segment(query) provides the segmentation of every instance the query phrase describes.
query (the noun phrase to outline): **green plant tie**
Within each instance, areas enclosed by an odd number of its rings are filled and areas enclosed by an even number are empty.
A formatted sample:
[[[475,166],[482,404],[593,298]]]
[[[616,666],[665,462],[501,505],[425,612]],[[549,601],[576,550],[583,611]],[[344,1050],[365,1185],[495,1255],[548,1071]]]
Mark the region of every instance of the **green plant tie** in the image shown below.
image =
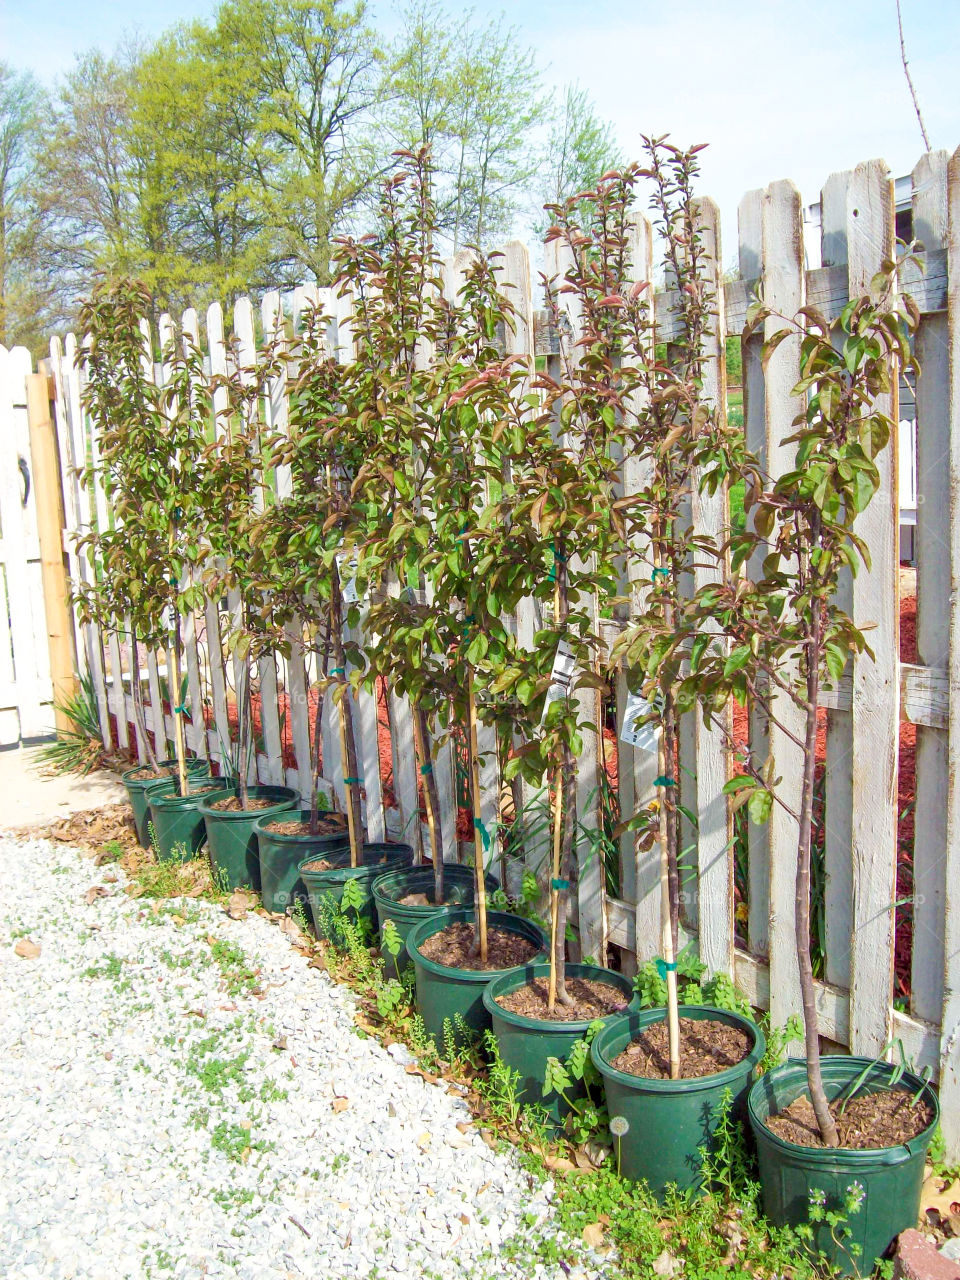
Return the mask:
[[[661,775],[655,778],[653,785],[656,787],[669,787],[676,786],[676,783],[674,779],[668,776]]]
[[[428,763],[421,766],[420,767],[419,771],[421,775],[426,776],[433,772],[433,767],[432,763]]]
[[[658,973],[661,979],[665,980],[668,972],[677,972],[677,962],[667,962],[660,957],[656,957],[655,962]]]
[[[570,880],[563,878],[551,878],[551,889],[559,891],[567,891],[570,887]]]
[[[343,779],[344,785],[362,785],[363,781],[362,778],[356,777],[346,777]]]
[[[174,714],[187,714],[188,710],[187,706],[182,704],[174,707]]]
[[[667,568],[659,566],[654,568],[651,578],[651,582],[655,584],[659,576],[665,579],[669,578],[670,572]]]
[[[345,667],[333,667],[330,672],[331,675],[346,675]]]
[[[182,516],[182,511],[181,507],[177,506],[173,510],[173,516],[175,521],[179,521]]]
[[[483,822],[480,818],[473,819],[473,827],[480,833],[484,850],[489,850],[491,842],[489,833],[486,828]]]

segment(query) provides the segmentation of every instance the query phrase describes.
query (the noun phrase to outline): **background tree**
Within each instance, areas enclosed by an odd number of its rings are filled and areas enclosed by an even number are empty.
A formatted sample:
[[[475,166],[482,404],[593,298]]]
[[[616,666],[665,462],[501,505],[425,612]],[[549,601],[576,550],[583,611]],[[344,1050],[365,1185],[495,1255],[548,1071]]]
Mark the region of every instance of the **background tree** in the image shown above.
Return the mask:
[[[53,292],[41,249],[44,217],[38,172],[43,143],[43,119],[47,106],[47,97],[30,73],[18,73],[0,61],[0,343],[9,346],[19,343],[38,347],[47,327],[56,316]]]
[[[594,190],[605,173],[621,167],[624,158],[615,140],[613,126],[599,117],[587,92],[578,86],[568,85],[560,97],[553,102],[546,145],[539,169],[543,176],[537,188],[534,215],[538,234],[543,235],[549,226],[549,219],[544,219],[543,206],[560,205],[579,192]]]

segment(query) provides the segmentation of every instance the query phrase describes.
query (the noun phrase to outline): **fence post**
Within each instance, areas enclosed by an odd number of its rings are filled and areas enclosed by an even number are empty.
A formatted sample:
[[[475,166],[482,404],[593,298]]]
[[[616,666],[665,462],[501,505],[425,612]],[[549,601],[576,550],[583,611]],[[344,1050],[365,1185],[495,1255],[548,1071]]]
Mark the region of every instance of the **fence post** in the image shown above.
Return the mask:
[[[68,583],[63,546],[64,510],[59,480],[59,465],[54,423],[49,403],[53,395],[50,378],[44,373],[27,375],[26,387],[29,434],[41,562],[41,573],[56,727],[59,733],[71,730],[74,726],[60,706],[77,692],[76,660],[71,613],[68,604]]]

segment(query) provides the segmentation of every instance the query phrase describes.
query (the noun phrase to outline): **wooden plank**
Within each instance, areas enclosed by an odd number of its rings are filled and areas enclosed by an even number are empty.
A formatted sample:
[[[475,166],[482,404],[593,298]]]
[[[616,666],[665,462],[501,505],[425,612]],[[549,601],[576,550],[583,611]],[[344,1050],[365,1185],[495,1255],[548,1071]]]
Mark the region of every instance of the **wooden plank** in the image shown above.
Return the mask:
[[[950,508],[950,468],[944,464],[950,453],[950,379],[947,314],[923,316],[914,344],[922,374],[916,385],[917,527],[915,532],[917,560],[917,606],[916,637],[918,662],[945,671],[949,664],[951,568],[948,544],[944,536],[943,513]],[[942,798],[949,793],[948,695],[944,727],[917,726],[913,860],[913,924],[911,970],[911,1010],[920,1018],[936,1022],[943,1012],[944,948],[943,924],[946,888],[947,812]],[[913,233],[930,249],[945,247],[947,234],[947,151],[925,153],[912,172]]]
[[[781,1025],[801,1008],[799,973],[795,946],[794,913],[798,834],[795,822],[775,803],[769,825],[769,955],[771,979],[771,1015],[774,1025]],[[805,303],[800,191],[790,182],[777,182],[766,188],[762,208],[762,232],[765,303],[779,314],[791,316]],[[767,465],[773,479],[794,467],[795,447],[780,442],[792,432],[792,422],[799,406],[791,391],[799,376],[800,341],[796,336],[783,341],[769,360],[765,373],[764,402]],[[776,774],[782,777],[781,796],[794,811],[798,811],[803,754],[778,726],[771,724],[768,733],[771,753],[776,762]],[[803,715],[782,695],[773,698],[774,713],[785,727],[803,739]],[[773,315],[764,322],[765,340],[783,326]]]
[[[225,772],[230,773],[234,767],[234,746],[229,722],[228,699],[228,684],[220,620],[220,612],[217,600],[208,600],[204,608],[206,648],[210,687],[213,705],[216,746],[211,746],[211,754],[218,758]],[[207,310],[205,319],[211,376],[226,374],[227,363],[222,310],[219,303],[214,303]],[[218,387],[213,391],[214,438],[220,438],[228,432],[227,410],[227,394],[224,388]],[[234,685],[235,689],[237,666],[234,662]]]
[[[950,483],[949,525],[951,574],[951,600],[949,660],[951,698],[948,746],[948,788],[944,799],[947,812],[947,855],[944,921],[944,978],[940,1053],[942,1126],[948,1163],[960,1163],[960,603],[960,419],[960,148],[951,157],[948,168],[948,246],[950,277],[948,309],[950,444],[949,459]]]
[[[89,437],[86,415],[82,407],[81,392],[84,379],[82,353],[79,349],[75,335],[71,334],[67,338],[65,348],[70,409],[69,422],[72,441],[72,455],[75,468],[81,470],[87,465]],[[106,751],[113,750],[113,736],[110,721],[102,642],[98,628],[91,626],[89,630],[89,668],[97,703],[102,737]],[[94,527],[94,498],[88,487],[80,484],[77,491],[79,519],[78,532],[87,533]],[[86,581],[92,581],[93,568],[84,554]]]
[[[27,385],[31,470],[31,503],[36,507],[38,551],[41,556],[42,615],[44,619],[48,653],[47,667],[54,701],[62,705],[78,691],[73,625],[69,603],[63,543],[63,511],[55,429],[50,408],[50,381],[46,374],[28,375]],[[54,710],[57,731],[69,731],[75,727],[64,710]]]
[[[60,483],[64,506],[64,521],[63,542],[70,582],[82,581],[82,568],[75,544],[75,538],[79,528],[78,483],[73,461],[72,440],[69,419],[70,414],[69,391],[63,344],[58,336],[53,336],[50,346],[50,361],[54,382],[54,415],[60,472]],[[74,630],[75,648],[79,675],[88,670],[89,628],[79,626],[75,609],[71,609],[71,623]]]
[[[857,532],[871,547],[871,567],[859,571],[852,586],[854,621],[876,623],[869,639],[877,660],[864,656],[854,661],[852,710],[853,810],[853,909],[850,966],[851,1014],[851,1049],[870,1058],[885,1051],[891,1027],[895,879],[899,710],[899,571],[896,433],[890,446],[877,458],[881,489],[857,522]],[[848,263],[850,298],[867,293],[871,279],[894,250],[894,185],[882,160],[857,165],[848,189]],[[891,394],[880,399],[878,407],[898,421],[896,379]]]
[[[831,691],[824,691],[824,701],[830,708],[827,718],[826,741],[827,770],[824,785],[826,809],[830,816],[824,834],[826,883],[825,911],[826,959],[825,971],[827,980],[847,988],[850,978],[850,936],[852,925],[853,864],[852,857],[853,793],[853,734],[849,694],[846,703],[838,699],[835,704],[830,701]],[[835,266],[846,272],[848,221],[847,200],[851,177],[850,171],[831,174],[824,186],[821,197],[821,257],[824,264]],[[849,613],[853,607],[851,574],[842,572],[836,602]],[[852,686],[852,676],[845,677],[848,689]]]
[[[192,610],[183,617],[183,639],[187,680],[187,703],[190,709],[190,723],[203,730],[198,735],[197,755],[201,760],[209,759],[205,712],[197,638],[197,612]],[[199,348],[200,340],[198,315],[195,309],[190,308],[184,312],[182,320],[182,334],[186,352],[190,347]],[[196,582],[197,577],[191,572],[187,585]],[[198,387],[198,395],[204,395],[204,387]]]
[[[696,800],[698,823],[697,863],[698,869],[698,933],[700,958],[710,972],[733,973],[733,898],[732,817],[723,788],[730,777],[730,759],[722,734],[705,720],[699,707],[691,714],[695,735]],[[704,283],[716,306],[703,337],[703,397],[713,404],[721,426],[726,423],[726,382],[722,276],[723,268],[719,210],[712,200],[699,200],[697,208],[698,227],[704,254]],[[728,495],[725,487],[712,495],[701,492],[696,474],[692,484],[691,517],[698,530],[722,545],[729,531]],[[698,557],[693,577],[697,592],[722,577],[721,572],[702,563],[706,558]],[[733,736],[732,705],[721,714],[727,736]]]
[[[638,850],[635,833],[625,831],[620,841],[621,895],[634,904],[636,937],[642,941],[635,960],[640,964],[660,951],[660,862],[659,845],[646,852]],[[618,783],[621,819],[628,818],[654,797],[658,763],[655,753],[640,751],[618,740]],[[631,216],[629,235],[630,261],[626,282],[651,281],[654,275],[652,226],[644,215],[635,209]],[[640,611],[643,607],[652,569],[648,539],[638,534],[633,538],[633,552],[628,565],[627,593],[631,598],[631,611]],[[623,459],[623,494],[627,496],[640,490],[649,480],[651,467],[632,454]],[[622,672],[617,681],[617,727],[622,727],[628,690]],[[656,322],[655,301],[651,299],[651,321]],[[642,401],[630,406],[636,411],[642,407]]]
[[[747,880],[747,938],[750,951],[759,956],[769,955],[770,869],[770,829],[768,824],[758,825],[747,821],[746,832],[748,855]],[[762,335],[755,334],[741,344],[744,434],[747,445],[765,466],[767,456],[767,442],[764,375],[762,365]],[[753,190],[743,197],[738,208],[738,249],[741,275],[748,280],[760,277],[763,255],[763,190]],[[749,716],[749,741],[758,758],[766,758],[770,750],[766,716],[758,706],[751,706]],[[755,579],[762,571],[763,550],[757,550],[748,567],[749,575]]]
[[[607,914],[604,906],[605,880],[602,858],[593,851],[584,849],[582,840],[575,836],[577,867],[576,895],[579,914],[579,946],[582,955],[593,957],[596,963],[606,964]],[[577,762],[577,822],[580,827],[597,832],[600,828],[599,794],[602,762],[599,737],[603,721],[602,695],[597,689],[581,689],[574,694],[579,722],[597,726],[596,732],[588,731],[583,734],[583,750]],[[559,355],[548,357],[548,372],[558,383],[571,375],[583,356],[579,344],[583,324],[577,294],[558,294],[558,305],[563,321]],[[564,240],[558,238],[545,245],[546,274],[553,283],[551,287],[562,291],[564,279],[573,266],[572,252]],[[571,432],[564,442],[571,454],[579,452],[579,443]],[[591,603],[595,628],[598,615],[596,599]],[[575,569],[577,557],[573,551],[570,559]]]
[[[279,718],[277,670],[274,653],[264,652],[256,659],[259,684],[261,726],[265,760],[261,781],[275,785],[282,785],[285,777],[282,760],[282,743]],[[234,309],[234,325],[237,341],[237,355],[242,376],[251,383],[255,375],[253,371],[258,362],[254,325],[253,305],[248,297],[237,299]],[[268,477],[262,475],[254,490],[254,510],[263,512],[267,499]],[[256,427],[262,443],[262,431],[270,425],[266,420],[268,406],[261,405],[257,407]]]
[[[526,246],[512,240],[503,247],[497,274],[503,294],[514,308],[513,327],[508,326],[504,336],[505,355],[522,357],[526,363],[525,377],[518,388],[519,398],[528,393],[535,373],[533,300],[530,258]],[[519,777],[510,785],[515,804],[514,823],[522,834],[522,855],[516,862],[508,860],[506,866],[508,893],[519,893],[524,871],[543,877],[549,856],[549,824],[536,820],[543,792]],[[510,621],[518,646],[528,651],[532,648],[533,638],[541,623],[540,611],[536,601],[528,597],[519,601],[515,614]],[[525,418],[533,413],[527,409],[522,412]],[[516,737],[513,746],[522,745]]]

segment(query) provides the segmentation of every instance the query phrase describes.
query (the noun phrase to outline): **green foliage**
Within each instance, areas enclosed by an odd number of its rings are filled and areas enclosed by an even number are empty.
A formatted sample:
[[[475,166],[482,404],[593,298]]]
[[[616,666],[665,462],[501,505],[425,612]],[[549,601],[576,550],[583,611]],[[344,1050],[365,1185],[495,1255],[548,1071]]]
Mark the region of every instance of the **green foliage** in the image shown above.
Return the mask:
[[[78,690],[62,699],[54,698],[54,710],[65,714],[73,727],[69,729],[58,729],[55,742],[41,747],[37,753],[37,759],[54,774],[71,773],[88,774],[100,766],[103,756],[103,743],[99,717],[99,707],[91,676],[86,673],[80,675]]]
[[[752,1019],[753,1011],[748,1000],[737,988],[729,976],[720,971],[705,979],[706,967],[698,959],[694,945],[690,943],[677,955],[678,1000],[681,1004],[709,1006],[737,1013]],[[667,1004],[667,985],[656,961],[648,961],[640,967],[634,981],[635,988],[640,997],[642,1007],[659,1007]]]

